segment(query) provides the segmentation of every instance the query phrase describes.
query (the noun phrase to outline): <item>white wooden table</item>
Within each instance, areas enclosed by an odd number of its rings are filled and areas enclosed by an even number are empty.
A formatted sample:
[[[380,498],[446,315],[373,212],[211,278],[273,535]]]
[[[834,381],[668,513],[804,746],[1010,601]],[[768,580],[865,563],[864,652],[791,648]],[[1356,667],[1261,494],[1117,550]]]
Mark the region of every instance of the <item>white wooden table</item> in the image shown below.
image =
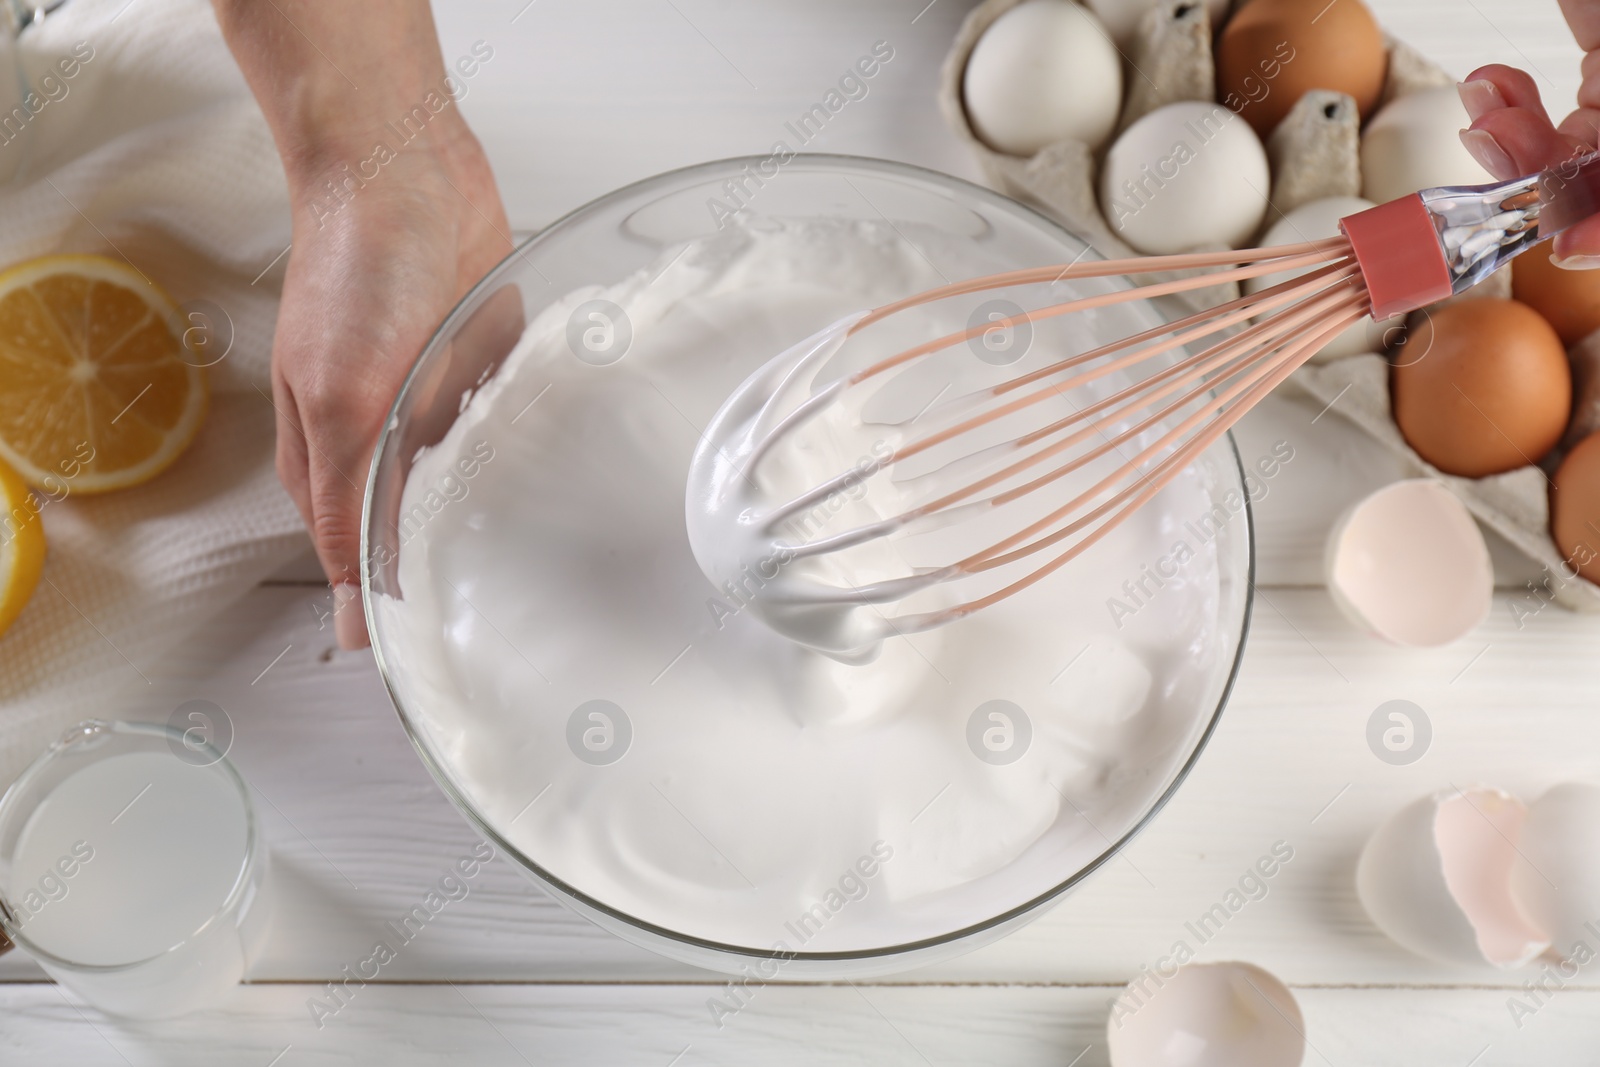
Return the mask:
[[[172,1023],[136,1025],[105,1019],[63,994],[17,953],[0,962],[0,1065],[642,1064],[653,1067],[707,1063],[1105,1064],[1106,1005],[1124,982],[1159,957],[1277,839],[1292,843],[1296,858],[1200,954],[1255,961],[1292,984],[1306,1014],[1309,1065],[1593,1063],[1600,1032],[1600,983],[1585,973],[1517,1029],[1505,1002],[1530,975],[1464,971],[1429,964],[1388,943],[1366,920],[1352,892],[1353,860],[1372,826],[1406,799],[1449,785],[1483,780],[1532,796],[1562,779],[1600,779],[1600,620],[1547,609],[1518,629],[1509,604],[1527,569],[1502,553],[1502,594],[1488,623],[1457,646],[1430,652],[1397,651],[1358,634],[1337,616],[1319,581],[1320,544],[1330,521],[1351,499],[1401,474],[1396,465],[1331,415],[1289,398],[1274,398],[1237,435],[1247,461],[1288,440],[1296,454],[1257,509],[1260,590],[1238,689],[1203,760],[1175,800],[1127,852],[1056,909],[1013,937],[947,964],[868,984],[768,986],[721,1031],[704,1004],[723,980],[639,951],[573,917],[500,861],[320,1030],[306,1000],[371,949],[382,921],[407,909],[475,838],[424,772],[389,705],[369,653],[340,654],[312,610],[327,597],[309,558],[252,593],[151,675],[150,718],[191,697],[217,701],[236,723],[235,760],[258,791],[282,903],[271,948],[253,978],[221,1008]],[[767,150],[786,119],[809,107],[877,39],[892,42],[896,58],[813,147],[894,158],[975,177],[932,102],[938,62],[965,8],[961,0],[837,0],[757,4],[718,0],[440,0],[446,58],[483,39],[495,49],[463,105],[489,148],[516,227],[530,230],[620,183],[707,158]],[[1459,74],[1494,59],[1530,66],[1559,106],[1571,106],[1579,58],[1553,0],[1369,0],[1389,29]],[[1398,768],[1376,760],[1363,739],[1368,714],[1389,698],[1414,700],[1431,715],[1436,738],[1421,762]]]

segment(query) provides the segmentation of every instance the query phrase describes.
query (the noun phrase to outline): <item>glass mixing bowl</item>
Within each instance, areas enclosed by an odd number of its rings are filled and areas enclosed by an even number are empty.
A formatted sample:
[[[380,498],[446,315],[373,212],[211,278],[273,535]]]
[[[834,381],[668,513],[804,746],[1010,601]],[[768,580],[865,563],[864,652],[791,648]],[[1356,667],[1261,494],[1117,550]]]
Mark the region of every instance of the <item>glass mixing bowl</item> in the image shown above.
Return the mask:
[[[1169,651],[1193,680],[1173,717],[1166,748],[1118,780],[1135,783],[1094,811],[1093,840],[1039,860],[1008,883],[1010,896],[974,894],[957,920],[855,949],[811,953],[720,941],[643,918],[555,874],[549,857],[512,843],[507,817],[490,813],[428,718],[428,695],[407,668],[429,635],[387,623],[378,602],[404,603],[399,564],[407,552],[423,552],[413,517],[402,512],[402,493],[417,457],[445,437],[471,394],[497,375],[528,321],[575,289],[616,284],[684,243],[718,233],[730,202],[743,203],[742,218],[856,220],[940,236],[940,246],[972,253],[998,270],[1070,262],[1093,253],[1084,242],[1032,210],[981,187],[912,166],[849,157],[799,154],[781,163],[756,157],[719,161],[659,175],[599,198],[524,242],[463,299],[421,353],[393,408],[374,455],[363,525],[363,592],[377,663],[405,728],[430,773],[472,824],[547,893],[623,939],[691,964],[732,973],[754,965],[763,977],[811,978],[864,977],[944,959],[992,941],[1036,916],[1115,855],[1173,795],[1210,736],[1233,684],[1250,614],[1253,556],[1246,481],[1231,435],[1218,441],[1192,469],[1204,501],[1233,519],[1205,526],[1216,573],[1201,609],[1167,621]],[[1142,302],[1123,306],[1111,326],[1125,333],[1161,322],[1159,310]],[[566,714],[570,708],[540,709],[533,697],[527,714]],[[1186,514],[1161,527],[1177,538]],[[750,371],[768,354],[752,352]],[[598,814],[592,831],[608,832]]]

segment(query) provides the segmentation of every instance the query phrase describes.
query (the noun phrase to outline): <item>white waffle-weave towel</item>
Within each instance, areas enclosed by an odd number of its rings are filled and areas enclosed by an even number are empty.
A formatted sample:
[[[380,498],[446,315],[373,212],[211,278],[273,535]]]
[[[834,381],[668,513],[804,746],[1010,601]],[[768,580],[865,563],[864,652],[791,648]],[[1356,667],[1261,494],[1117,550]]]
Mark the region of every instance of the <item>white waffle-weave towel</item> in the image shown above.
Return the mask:
[[[72,0],[21,36],[18,53],[23,75],[36,96],[25,124],[14,121],[0,150],[0,174],[21,170],[0,192],[0,266],[52,252],[94,252],[129,261],[184,306],[201,307],[214,318],[215,342],[233,334],[226,357],[210,369],[212,404],[201,434],[173,467],[140,488],[48,502],[40,513],[50,548],[43,580],[17,623],[0,640],[0,785],[7,783],[61,730],[84,717],[165,719],[168,709],[153,706],[144,669],[306,546],[297,511],[275,478],[268,360],[290,227],[285,182],[270,136],[204,0]],[[70,79],[52,71],[60,58],[85,56]]]

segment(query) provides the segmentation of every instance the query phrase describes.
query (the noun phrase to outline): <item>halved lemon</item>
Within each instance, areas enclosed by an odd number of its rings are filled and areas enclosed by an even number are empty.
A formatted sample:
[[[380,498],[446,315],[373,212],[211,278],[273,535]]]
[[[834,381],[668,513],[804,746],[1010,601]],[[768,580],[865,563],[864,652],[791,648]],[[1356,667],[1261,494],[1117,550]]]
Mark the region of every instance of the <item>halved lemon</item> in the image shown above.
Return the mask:
[[[171,299],[129,265],[96,255],[55,255],[28,261],[0,272],[0,454],[28,483],[52,493],[96,493],[141,484],[174,462],[197,434],[206,411],[207,391],[204,370],[182,343],[183,324]]]
[[[0,634],[4,634],[27,603],[41,575],[46,551],[42,521],[26,484],[7,464],[0,462],[0,529]]]

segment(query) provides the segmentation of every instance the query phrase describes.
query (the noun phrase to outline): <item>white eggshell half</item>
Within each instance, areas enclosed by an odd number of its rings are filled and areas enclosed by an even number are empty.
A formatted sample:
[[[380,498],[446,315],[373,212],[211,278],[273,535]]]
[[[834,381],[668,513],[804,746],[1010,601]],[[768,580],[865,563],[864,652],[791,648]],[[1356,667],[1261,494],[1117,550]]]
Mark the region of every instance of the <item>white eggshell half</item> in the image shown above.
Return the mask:
[[[1586,945],[1590,954],[1600,953],[1600,841],[1600,787],[1585,783],[1567,783],[1555,786],[1530,805],[1518,844],[1520,855],[1512,870],[1512,893],[1534,924],[1549,932],[1554,948],[1565,958],[1573,958],[1575,946]]]
[[[1248,963],[1225,962],[1185,965],[1156,988],[1154,976],[1129,984],[1115,1002],[1106,1028],[1112,1067],[1300,1067],[1305,1046],[1303,1017],[1292,993],[1273,975]]]
[[[1340,219],[1375,206],[1370,201],[1357,197],[1340,196],[1311,201],[1288,212],[1269,228],[1259,243],[1260,247],[1280,246],[1321,240],[1338,236]],[[1351,326],[1327,344],[1312,357],[1312,362],[1324,362],[1351,355],[1383,350],[1383,333],[1389,326],[1401,324],[1403,317],[1397,316],[1380,324],[1365,318]],[[1243,290],[1250,295],[1308,273],[1313,266],[1297,270],[1278,272],[1245,280]]]
[[[1109,150],[1101,170],[1100,193],[1102,211],[1116,233],[1136,249],[1147,254],[1172,254],[1204,247],[1242,247],[1260,227],[1266,211],[1270,179],[1267,155],[1256,133],[1232,111],[1212,103],[1189,101],[1166,105],[1144,116],[1121,134]]]
[[[1130,50],[1136,36],[1139,23],[1146,12],[1162,4],[1164,0],[1087,0],[1088,5],[1104,25],[1118,46],[1125,51]],[[1230,0],[1204,0],[1213,31],[1227,14]]]
[[[1513,968],[1525,965],[1549,947],[1549,938],[1528,919],[1511,894],[1511,871],[1526,807],[1510,794],[1483,786],[1460,791],[1453,789],[1421,799],[1401,809],[1371,836],[1357,864],[1357,895],[1376,926],[1404,948],[1440,962]]]
[[[1494,570],[1481,531],[1464,505],[1441,484],[1428,478],[1399,481],[1377,491],[1351,507],[1333,527],[1325,551],[1325,577],[1330,594],[1343,613],[1361,628],[1402,646],[1431,647],[1454,642],[1481,624],[1491,609]]]
[[[968,59],[962,89],[968,117],[979,136],[995,150],[1027,158],[1053,142],[1072,138],[1097,149],[1106,141],[1115,125],[1121,105],[1122,68],[1119,54],[1095,16],[1073,0],[1028,0],[997,18],[980,37]]]
[[[1494,179],[1469,155],[1458,134],[1471,123],[1454,85],[1412,92],[1391,102],[1372,118],[1361,138],[1362,196],[1380,204],[1430,187],[1486,184]]]

